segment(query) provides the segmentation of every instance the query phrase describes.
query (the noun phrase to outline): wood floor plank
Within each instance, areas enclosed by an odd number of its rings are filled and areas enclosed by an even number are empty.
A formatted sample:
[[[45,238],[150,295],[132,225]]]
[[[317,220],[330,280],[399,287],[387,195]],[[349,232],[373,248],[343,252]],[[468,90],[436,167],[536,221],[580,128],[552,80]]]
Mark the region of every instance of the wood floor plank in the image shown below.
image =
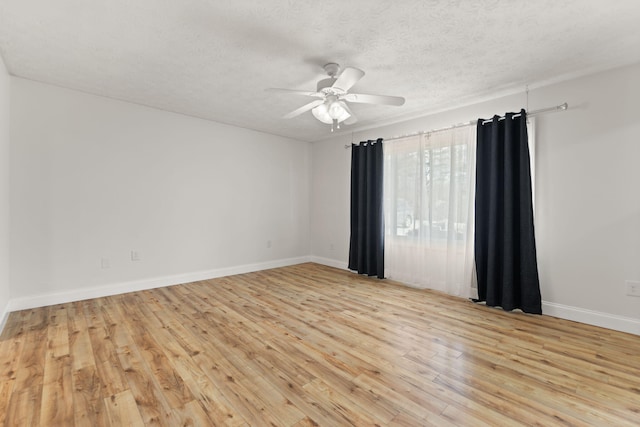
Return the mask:
[[[130,426],[341,426],[345,425],[410,426],[545,426],[638,425],[640,420],[640,337],[545,316],[508,313],[432,291],[415,289],[311,263],[11,313],[0,339],[0,425]]]
[[[183,407],[173,409],[172,419],[176,421],[176,425],[185,427],[190,426],[198,426],[221,425],[223,423],[218,423],[212,420],[202,406],[195,400],[186,403]]]
[[[73,424],[74,412],[74,402],[72,388],[72,378],[71,359],[68,355],[60,357],[55,357],[55,348],[52,348],[47,354],[45,361],[42,397],[42,409],[40,419],[40,425],[69,425]]]
[[[47,335],[47,349],[44,362],[42,399],[42,409],[40,419],[40,425],[68,425],[73,424],[74,404],[73,398],[71,368],[72,360],[69,353],[69,337],[67,321],[67,313],[64,306],[51,307]]]
[[[29,316],[24,318],[25,325],[23,334],[24,344],[19,361],[13,370],[16,371],[16,376],[6,412],[5,425],[38,425],[40,420],[44,374],[45,358],[47,348],[48,320],[49,306],[39,309],[30,310]]]
[[[74,422],[76,426],[109,426],[104,400],[105,395],[111,396],[118,393],[105,393],[105,386],[103,381],[109,381],[108,377],[103,380],[104,375],[108,375],[110,371],[100,371],[92,366],[88,366],[72,372]]]
[[[83,390],[94,390],[99,387],[99,392],[94,394],[91,399],[96,404],[98,408],[104,405],[100,404],[102,398],[121,393],[129,388],[124,371],[120,364],[116,349],[112,338],[109,334],[110,329],[104,322],[100,308],[95,304],[88,303],[85,306],[87,323],[89,330],[89,338],[95,361],[95,368],[92,366],[75,371],[82,374],[77,376]]]
[[[204,351],[202,346],[198,346],[197,351],[194,346],[200,338],[193,334],[180,323],[176,323],[173,318],[157,317],[154,322],[159,322],[163,325],[160,329],[156,329],[156,333],[163,338],[163,349],[173,367],[183,380],[193,395],[197,397],[197,401],[204,409],[208,417],[214,425],[241,426],[246,425],[244,419],[235,411],[230,410],[231,405],[220,389],[215,385],[197,364],[193,357]],[[152,312],[157,316],[157,311]]]
[[[131,393],[138,407],[139,414],[146,425],[168,425],[166,421],[172,409],[166,404],[158,387],[145,364],[143,359],[134,344],[132,347],[124,347],[118,348],[118,355],[126,377],[130,387],[127,391]]]
[[[114,427],[118,426],[135,427],[142,427],[145,425],[138,410],[137,404],[135,399],[130,391],[127,390],[104,399],[106,411],[111,426]]]
[[[308,416],[295,424],[297,425],[339,425],[344,424],[345,420],[340,415],[325,404],[321,404],[316,397],[306,392],[304,387],[312,381],[301,380],[301,377],[297,376],[284,365],[280,363],[275,365],[264,359],[259,355],[255,361],[263,366],[262,375],[278,388],[285,397],[304,413]]]
[[[318,400],[322,400],[328,407],[330,411],[338,415],[339,419],[339,425],[371,426],[387,424],[382,420],[376,420],[371,413],[364,412],[359,405],[356,405],[352,399],[340,392],[330,385],[318,378],[304,386],[303,389],[313,397]]]
[[[142,329],[135,333],[137,347],[150,372],[161,388],[164,397],[171,408],[179,408],[193,400],[193,396],[182,379],[175,371],[172,365],[164,353],[162,346],[150,335],[153,331],[146,332],[146,329]]]
[[[67,320],[67,312],[64,306],[51,307],[50,318],[48,328],[48,352],[51,357],[56,358],[69,355],[69,336]]]
[[[69,339],[69,347],[72,358],[72,366],[75,371],[90,366],[95,368],[95,359],[91,343],[87,322],[83,310],[83,301],[67,304],[68,317]]]
[[[13,393],[13,386],[16,379],[6,379],[1,381],[0,382],[0,425],[5,425],[5,421],[7,417],[8,407],[11,397]]]

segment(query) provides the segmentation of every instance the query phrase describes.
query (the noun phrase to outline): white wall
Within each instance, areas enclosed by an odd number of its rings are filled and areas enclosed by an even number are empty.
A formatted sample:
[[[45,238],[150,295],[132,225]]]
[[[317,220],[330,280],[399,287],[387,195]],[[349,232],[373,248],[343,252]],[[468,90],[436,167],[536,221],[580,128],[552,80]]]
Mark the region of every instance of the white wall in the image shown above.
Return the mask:
[[[349,228],[349,176],[351,135],[310,144],[120,102],[7,76],[0,68],[0,161],[6,166],[0,169],[0,232],[6,237],[10,205],[11,225],[11,309],[184,281],[305,260],[310,250],[317,261],[346,268]],[[531,90],[529,104],[531,110],[569,102],[569,111],[538,116],[536,123],[536,228],[544,313],[640,334],[640,298],[625,296],[624,279],[640,280],[640,168],[639,120],[636,103],[640,96],[640,64]],[[427,130],[521,108],[525,103],[525,94],[518,94],[355,134],[355,141]],[[0,246],[0,304],[7,305],[7,245]],[[11,80],[11,197],[7,201],[8,89]],[[141,261],[130,262],[130,250],[140,251]],[[109,259],[110,269],[101,269],[101,258]]]
[[[10,261],[9,252],[9,231],[10,211],[9,182],[10,174],[9,170],[10,132],[10,78],[2,58],[0,56],[0,332],[2,329],[6,315],[10,296],[9,265]]]
[[[529,97],[529,110],[569,103],[569,111],[537,116],[536,123],[536,227],[543,310],[548,314],[640,334],[640,298],[626,295],[625,279],[640,280],[640,121],[637,104],[640,100],[640,64],[531,90]],[[312,252],[317,261],[344,267],[348,258],[349,210],[348,200],[349,186],[350,150],[345,150],[344,145],[352,142],[349,134],[313,144]],[[354,140],[374,139],[436,128],[511,111],[517,111],[527,103],[523,93],[456,109],[402,123],[357,133]]]
[[[11,77],[12,98],[11,109],[11,271],[12,309],[180,282],[303,261],[310,253],[309,220],[310,144]],[[131,250],[139,251],[140,261],[131,261]],[[102,258],[108,259],[110,268],[102,268]]]

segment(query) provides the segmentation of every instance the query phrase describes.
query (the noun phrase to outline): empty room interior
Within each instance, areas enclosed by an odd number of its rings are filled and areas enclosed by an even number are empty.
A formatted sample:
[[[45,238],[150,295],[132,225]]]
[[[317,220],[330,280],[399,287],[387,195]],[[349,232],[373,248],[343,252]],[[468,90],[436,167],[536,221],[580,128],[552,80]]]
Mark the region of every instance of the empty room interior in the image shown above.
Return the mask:
[[[640,60],[640,3],[634,0],[428,1],[153,1],[0,0],[0,426],[640,426]]]

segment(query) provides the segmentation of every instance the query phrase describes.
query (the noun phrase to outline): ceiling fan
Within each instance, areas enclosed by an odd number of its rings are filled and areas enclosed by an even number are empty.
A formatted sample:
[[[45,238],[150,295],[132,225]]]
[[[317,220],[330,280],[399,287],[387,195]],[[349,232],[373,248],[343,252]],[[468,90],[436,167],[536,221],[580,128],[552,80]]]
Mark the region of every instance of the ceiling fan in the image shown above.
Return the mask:
[[[356,123],[357,119],[346,102],[400,106],[406,101],[403,97],[367,94],[348,93],[349,89],[357,83],[365,74],[362,70],[352,67],[346,67],[340,73],[340,66],[335,63],[328,63],[323,67],[329,77],[318,81],[316,92],[308,91],[274,88],[268,89],[266,91],[287,93],[319,98],[285,115],[284,118],[290,119],[310,110],[316,119],[324,123],[332,125],[331,131],[339,129],[341,123],[350,124]]]

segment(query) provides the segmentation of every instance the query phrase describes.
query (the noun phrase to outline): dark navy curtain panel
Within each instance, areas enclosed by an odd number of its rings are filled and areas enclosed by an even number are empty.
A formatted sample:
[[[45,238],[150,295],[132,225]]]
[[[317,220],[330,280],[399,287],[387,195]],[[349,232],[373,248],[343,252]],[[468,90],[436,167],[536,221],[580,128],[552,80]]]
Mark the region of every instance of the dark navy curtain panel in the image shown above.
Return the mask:
[[[383,164],[384,164],[382,139],[363,142],[358,145],[352,144],[351,173],[350,237],[349,259],[348,268],[359,273],[384,279],[384,222],[383,199]]]
[[[497,116],[487,123],[482,119],[478,119],[477,130],[476,191],[475,200],[475,255],[478,289],[478,301],[484,301],[489,306],[500,307],[505,310],[520,309],[526,313],[541,314],[541,301],[534,232],[531,175],[525,109],[518,114],[508,112],[502,120]]]

